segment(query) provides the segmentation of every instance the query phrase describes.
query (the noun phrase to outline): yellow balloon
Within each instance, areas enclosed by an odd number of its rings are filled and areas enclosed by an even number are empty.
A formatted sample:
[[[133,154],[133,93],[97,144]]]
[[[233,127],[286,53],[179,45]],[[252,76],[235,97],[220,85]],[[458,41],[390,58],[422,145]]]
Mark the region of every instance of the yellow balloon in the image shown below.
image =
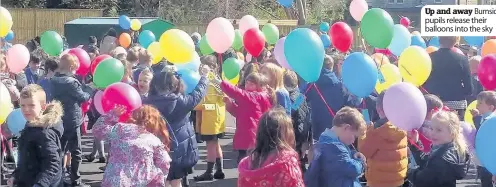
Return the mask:
[[[380,93],[387,89],[392,85],[394,84],[402,81],[402,78],[399,69],[395,65],[391,64],[385,64],[381,66],[379,70],[380,72],[378,80],[376,84],[375,89],[378,93]]]
[[[12,106],[10,94],[7,88],[4,84],[0,82],[0,125],[4,123],[7,117],[13,109],[13,104]]]
[[[11,29],[13,24],[12,16],[11,15],[9,11],[3,7],[0,6],[0,37],[5,37]]]
[[[225,77],[224,73],[222,73],[222,79],[224,80],[228,80],[228,82],[229,82],[233,85],[237,85],[238,81],[239,83],[240,76],[239,74],[235,77],[231,79],[230,80]]]
[[[385,55],[381,53],[376,53],[372,55],[371,56],[373,60],[374,60],[378,67],[382,66],[384,64],[390,64],[389,58]]]
[[[427,52],[422,48],[418,46],[410,46],[403,51],[400,56],[398,62],[398,67],[403,78],[405,82],[411,83],[418,87],[425,83],[429,76],[431,72],[432,68],[432,64],[431,59]]]
[[[470,111],[473,109],[475,109],[477,104],[477,100],[474,101],[468,105],[467,109],[466,110],[464,115],[464,119],[466,123],[470,124],[475,127],[473,120],[473,117]]]
[[[161,47],[159,42],[153,42],[148,46],[147,51],[151,53],[153,56],[153,64],[157,64],[158,63],[163,59],[163,56],[161,52]]]
[[[132,19],[131,22],[131,29],[135,31],[136,31],[140,30],[142,25],[140,21],[137,19]]]
[[[170,62],[174,64],[179,64],[191,62],[193,60],[195,52],[195,47],[194,43],[189,35],[185,32],[181,30],[177,29],[170,29],[162,34],[159,41],[162,53],[165,58]]]

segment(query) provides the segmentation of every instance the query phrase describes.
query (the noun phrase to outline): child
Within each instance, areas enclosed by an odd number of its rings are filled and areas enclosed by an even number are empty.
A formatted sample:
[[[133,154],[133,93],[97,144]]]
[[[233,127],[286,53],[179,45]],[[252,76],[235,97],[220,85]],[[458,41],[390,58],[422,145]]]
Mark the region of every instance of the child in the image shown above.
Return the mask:
[[[87,49],[86,49],[88,54],[90,58],[90,61],[93,62],[93,61],[96,57],[100,55],[100,53],[98,47],[92,45]]]
[[[58,69],[54,76],[50,80],[53,99],[61,102],[64,109],[64,116],[62,117],[64,128],[64,133],[61,140],[62,148],[63,152],[69,151],[71,154],[71,181],[73,186],[87,186],[81,182],[79,171],[79,167],[82,161],[81,142],[81,126],[83,123],[83,114],[81,106],[82,104],[90,99],[90,93],[94,91],[90,88],[83,85],[74,77],[75,73],[79,66],[78,60],[74,55],[66,54],[61,57]]]
[[[121,82],[126,83],[132,85],[136,82],[135,81],[132,76],[133,76],[133,72],[132,71],[133,65],[126,60],[124,59],[120,59],[125,69],[125,71],[122,79]],[[139,80],[137,79],[136,79],[137,82]]]
[[[407,176],[409,181],[415,186],[456,186],[456,181],[464,178],[468,169],[468,163],[470,159],[465,141],[460,131],[461,128],[459,119],[456,113],[443,110],[435,113],[432,119],[431,129],[432,141],[433,146],[428,156],[417,162],[419,167],[413,168],[409,168]],[[415,156],[421,154],[421,151],[417,149],[410,149]],[[419,134],[412,133],[415,138]]]
[[[185,180],[192,171],[192,167],[196,164],[199,158],[198,149],[192,124],[190,122],[190,113],[201,101],[206,94],[208,83],[206,78],[202,77],[194,90],[188,94],[184,94],[184,86],[180,77],[172,66],[167,66],[164,70],[154,75],[151,83],[149,95],[144,101],[145,104],[149,104],[155,106],[166,120],[170,123],[171,131],[177,140],[172,143],[171,153],[172,161],[170,170],[166,180],[174,187],[181,186],[181,180]]]
[[[349,146],[356,140],[356,138],[361,136],[366,129],[365,122],[361,114],[358,110],[349,107],[345,107],[338,111],[333,119],[331,128],[326,128],[324,132],[321,135],[318,142],[315,146],[314,151],[314,157],[304,177],[306,187],[327,187],[336,186],[361,187],[358,179],[364,168],[366,157],[361,153],[354,150],[350,150]]]
[[[266,63],[262,66],[261,71],[261,73],[265,75],[268,79],[268,84],[276,93],[277,103],[285,109],[288,115],[292,114],[291,113],[291,99],[290,99],[288,91],[284,88],[283,77],[284,79],[284,72],[282,68],[273,63]]]
[[[26,79],[28,84],[34,84],[38,83],[38,80],[39,78],[42,74],[40,68],[40,59],[39,57],[35,55],[31,55],[29,64],[25,71],[25,73]]]
[[[42,87],[46,94],[47,102],[53,101],[52,100],[51,87],[50,80],[55,74],[55,72],[58,68],[59,62],[57,58],[50,58],[46,60],[44,65],[45,69],[45,76],[41,79],[40,80],[38,84]]]
[[[142,98],[146,98],[148,95],[150,88],[150,84],[153,78],[153,74],[151,70],[150,69],[146,69],[142,71],[139,76],[138,82],[136,85],[136,87]]]
[[[269,88],[267,90],[267,78],[263,75],[259,73],[251,73],[246,79],[245,90],[236,87],[225,81],[221,82],[221,88],[228,97],[224,99],[227,109],[232,115],[236,117],[236,130],[234,135],[233,144],[234,150],[238,150],[238,162],[247,155],[247,151],[255,148],[256,134],[258,122],[263,113],[269,110],[275,102],[274,103],[275,96],[270,92],[274,92]]]
[[[139,63],[135,69],[132,75],[133,80],[138,81],[139,75],[142,70],[147,69],[151,68],[153,61],[153,57],[151,53],[145,50],[142,50],[139,56]]]
[[[408,140],[407,142],[406,132],[396,127],[386,118],[383,108],[383,100],[386,91],[384,91],[377,97],[376,110],[379,115],[380,119],[372,125],[369,126],[364,137],[361,137],[358,143],[359,151],[363,153],[367,159],[367,167],[365,175],[367,180],[367,185],[370,187],[380,187],[384,186],[397,187],[403,185],[407,170],[408,163],[407,150]]]
[[[135,47],[136,48],[132,48],[128,50],[127,60],[126,58],[126,60],[134,66],[132,67],[136,67],[139,63],[139,57],[140,53],[139,49]]]
[[[16,169],[10,182],[16,186],[31,186],[58,187],[62,179],[62,168],[61,164],[63,153],[61,150],[61,144],[60,139],[64,131],[61,118],[63,114],[62,105],[58,102],[46,103],[46,95],[41,87],[34,84],[30,84],[21,91],[20,100],[21,110],[26,120],[28,121],[18,140],[19,159]]]
[[[206,142],[207,150],[207,169],[205,173],[193,178],[197,181],[207,181],[215,179],[224,179],[225,177],[222,166],[223,162],[223,156],[221,147],[218,140],[224,136],[225,128],[226,106],[223,100],[224,94],[220,88],[219,84],[221,77],[215,72],[218,72],[216,60],[215,56],[208,55],[202,58],[202,69],[211,69],[211,71],[201,72],[199,73],[205,74],[210,80],[207,93],[203,100],[195,109],[197,112],[197,117],[200,118],[196,120],[197,124],[196,128],[199,132],[201,139]],[[216,167],[216,172],[213,174],[214,163]]]
[[[277,108],[268,111],[260,119],[256,137],[256,145],[254,150],[249,155],[241,161],[238,168],[239,174],[238,183],[237,187],[267,187],[271,186],[290,187],[303,187],[304,185],[298,160],[298,155],[294,150],[295,137],[293,132],[291,118],[286,114],[284,109]]]
[[[118,107],[99,118],[94,127],[95,138],[100,139],[107,139],[110,143],[110,159],[103,178],[102,186],[165,186],[165,179],[169,171],[171,159],[168,152],[170,140],[165,121],[161,116],[158,110],[148,105],[145,105],[133,111],[131,119],[124,123],[118,123],[119,116],[125,113],[126,109],[123,107]]]
[[[481,60],[481,56],[474,56],[469,59],[471,76],[472,89],[472,93],[470,97],[467,101],[469,103],[476,99],[477,95],[481,92],[485,90],[484,89],[481,84],[478,77],[477,72],[478,67]]]
[[[242,69],[240,73],[240,79],[238,85],[241,89],[244,89],[245,87],[246,78],[252,73],[257,72],[259,71],[259,67],[258,64],[254,63],[250,63],[246,65],[245,65]]]

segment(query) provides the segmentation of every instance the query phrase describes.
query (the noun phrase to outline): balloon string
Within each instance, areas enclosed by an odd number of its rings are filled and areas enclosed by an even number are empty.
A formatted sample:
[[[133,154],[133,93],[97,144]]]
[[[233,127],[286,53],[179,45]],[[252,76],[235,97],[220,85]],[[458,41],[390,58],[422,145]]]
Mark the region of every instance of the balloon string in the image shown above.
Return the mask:
[[[219,74],[222,75],[223,70],[222,69],[223,61],[222,54],[220,53],[218,53],[219,67],[219,72],[220,70]]]
[[[312,84],[315,88],[318,94],[323,101],[332,117],[336,116],[335,115],[335,114],[324,98],[321,92],[320,91],[320,90],[315,83],[313,84]]]
[[[423,86],[418,87],[422,90],[421,91],[425,92],[426,94],[430,94],[429,93]]]

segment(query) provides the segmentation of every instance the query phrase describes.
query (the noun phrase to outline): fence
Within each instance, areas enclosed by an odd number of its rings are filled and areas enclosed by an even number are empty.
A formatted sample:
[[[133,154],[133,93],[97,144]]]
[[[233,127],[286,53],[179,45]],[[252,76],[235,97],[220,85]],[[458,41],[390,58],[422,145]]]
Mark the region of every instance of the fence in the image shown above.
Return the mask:
[[[265,24],[270,23],[271,23],[277,26],[281,34],[287,35],[290,31],[297,27],[297,20],[258,20],[261,27]],[[206,32],[206,29],[208,24],[203,23],[200,23],[196,24],[176,24],[177,28],[189,33],[197,32],[202,34]],[[230,19],[231,23],[233,23],[234,28],[238,28],[239,26],[239,20]]]

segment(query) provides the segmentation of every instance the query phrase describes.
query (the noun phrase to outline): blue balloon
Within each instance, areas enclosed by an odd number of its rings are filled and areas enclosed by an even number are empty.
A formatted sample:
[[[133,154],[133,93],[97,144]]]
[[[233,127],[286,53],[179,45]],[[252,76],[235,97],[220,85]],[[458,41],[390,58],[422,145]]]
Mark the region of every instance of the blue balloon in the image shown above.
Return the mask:
[[[278,0],[278,3],[282,5],[284,7],[288,8],[292,6],[294,0]]]
[[[411,46],[417,46],[421,47],[425,49],[427,47],[425,42],[423,38],[420,36],[416,35],[412,35],[411,38]]]
[[[471,46],[477,46],[475,47],[480,48],[484,42],[484,37],[482,36],[464,36],[463,38],[467,43],[468,44]]]
[[[143,30],[139,35],[139,36],[138,40],[141,45],[142,46],[146,49],[152,43],[156,41],[156,37],[155,37],[154,33],[148,30]]]
[[[195,89],[198,84],[201,77],[199,73],[188,69],[179,69],[177,72],[180,76],[183,83],[185,87],[185,93],[188,94],[192,93]]]
[[[131,26],[131,21],[129,17],[125,15],[121,15],[120,17],[119,15],[119,24],[121,28],[125,30],[129,30]]]
[[[481,126],[476,135],[475,144],[476,154],[482,165],[487,169],[494,175],[496,175],[496,148],[495,150],[496,144],[496,137],[493,132],[496,132],[496,118],[492,117],[485,121]]]
[[[19,108],[14,110],[8,115],[8,116],[6,120],[8,129],[13,135],[18,136],[20,133],[24,128],[27,122],[27,121],[22,113],[21,109]]]
[[[284,45],[284,54],[288,63],[292,69],[302,77],[305,81],[310,82],[315,82],[319,79],[323,63],[325,52],[324,46],[318,34],[310,29],[306,28],[299,28],[290,32],[286,38]]]
[[[190,71],[198,72],[199,68],[201,64],[200,58],[198,54],[196,53],[195,53],[192,61],[187,63],[181,64],[175,64],[178,70],[185,69],[192,70]]]
[[[393,38],[388,48],[394,55],[398,56],[402,55],[401,54],[404,50],[405,49],[411,45],[411,39],[410,34],[407,28],[402,25],[398,24],[395,24],[393,28]]]
[[[331,40],[329,36],[330,35],[325,34],[321,34],[320,37],[325,48],[327,48],[331,46]]]
[[[440,47],[439,38],[438,36],[435,36],[431,38],[429,42],[429,46]]]
[[[329,31],[330,27],[329,23],[325,22],[322,22],[320,25],[320,30],[325,33],[327,33]]]
[[[11,29],[5,37],[5,39],[7,42],[11,42],[14,38],[14,36],[15,36],[13,31]]]
[[[356,96],[363,98],[369,96],[374,90],[378,77],[378,72],[376,64],[372,58],[366,54],[362,52],[354,52],[347,57],[344,61],[342,67],[342,75],[343,83],[349,92]]]

